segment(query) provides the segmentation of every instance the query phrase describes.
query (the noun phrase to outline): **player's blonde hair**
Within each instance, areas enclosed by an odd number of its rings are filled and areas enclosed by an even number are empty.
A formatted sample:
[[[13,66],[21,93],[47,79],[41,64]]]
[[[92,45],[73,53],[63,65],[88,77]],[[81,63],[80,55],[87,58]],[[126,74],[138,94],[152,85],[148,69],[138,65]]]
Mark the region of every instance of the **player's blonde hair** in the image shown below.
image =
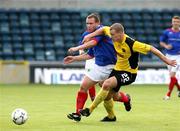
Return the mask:
[[[172,20],[173,19],[177,19],[180,20],[180,17],[178,16],[173,16]]]
[[[118,23],[113,23],[115,24],[111,25],[110,30],[114,30],[118,33],[124,33],[124,28],[122,24]]]

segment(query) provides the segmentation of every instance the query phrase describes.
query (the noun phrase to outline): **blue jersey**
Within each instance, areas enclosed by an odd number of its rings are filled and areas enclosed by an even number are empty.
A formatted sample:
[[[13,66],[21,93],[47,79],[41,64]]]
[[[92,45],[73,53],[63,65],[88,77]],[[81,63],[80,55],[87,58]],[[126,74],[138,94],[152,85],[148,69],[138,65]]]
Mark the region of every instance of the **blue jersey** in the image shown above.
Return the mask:
[[[97,45],[89,49],[87,53],[91,56],[94,57],[95,57],[95,64],[99,65],[100,66],[105,66],[111,64],[115,64],[116,62],[116,52],[113,45],[112,39],[103,35],[101,36],[97,36],[93,38],[97,43]],[[91,33],[87,31],[83,33],[82,38],[80,42],[80,44],[82,44],[81,42],[84,37],[85,36]]]
[[[172,49],[169,50],[165,49],[166,53],[171,55],[175,55],[180,54],[180,31],[176,32],[171,29],[166,29],[163,33],[160,38],[160,42],[162,42],[172,45]]]

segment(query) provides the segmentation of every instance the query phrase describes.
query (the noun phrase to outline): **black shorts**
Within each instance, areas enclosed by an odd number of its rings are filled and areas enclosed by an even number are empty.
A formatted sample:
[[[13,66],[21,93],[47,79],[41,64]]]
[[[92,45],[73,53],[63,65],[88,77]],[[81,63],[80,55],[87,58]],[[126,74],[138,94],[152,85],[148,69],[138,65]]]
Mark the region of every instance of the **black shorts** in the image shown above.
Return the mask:
[[[134,82],[136,78],[137,74],[135,72],[134,74],[126,71],[117,71],[113,69],[109,77],[109,78],[115,76],[117,80],[117,86],[112,89],[116,92],[118,92],[121,86],[128,85]]]

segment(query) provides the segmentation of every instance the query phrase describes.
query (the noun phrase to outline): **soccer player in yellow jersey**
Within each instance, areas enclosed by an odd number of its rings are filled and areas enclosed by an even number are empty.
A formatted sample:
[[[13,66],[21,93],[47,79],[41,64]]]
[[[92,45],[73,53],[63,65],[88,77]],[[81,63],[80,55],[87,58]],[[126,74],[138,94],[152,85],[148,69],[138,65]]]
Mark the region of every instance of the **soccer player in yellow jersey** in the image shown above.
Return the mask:
[[[101,89],[92,103],[89,108],[86,108],[80,111],[81,115],[85,116],[89,116],[93,111],[102,101],[106,100],[110,100],[111,98],[115,99],[117,98],[113,98],[118,96],[118,92],[121,86],[128,85],[134,82],[136,78],[138,69],[138,61],[139,53],[146,54],[149,52],[151,52],[157,56],[164,62],[169,65],[174,66],[177,64],[175,60],[171,60],[162,54],[159,50],[152,46],[135,40],[131,38],[127,35],[124,32],[124,28],[120,23],[116,23],[109,27],[103,27],[90,34],[85,37],[84,41],[86,41],[91,38],[98,35],[104,35],[112,38],[115,49],[117,53],[117,61],[115,66],[108,79],[105,80],[103,84]]]

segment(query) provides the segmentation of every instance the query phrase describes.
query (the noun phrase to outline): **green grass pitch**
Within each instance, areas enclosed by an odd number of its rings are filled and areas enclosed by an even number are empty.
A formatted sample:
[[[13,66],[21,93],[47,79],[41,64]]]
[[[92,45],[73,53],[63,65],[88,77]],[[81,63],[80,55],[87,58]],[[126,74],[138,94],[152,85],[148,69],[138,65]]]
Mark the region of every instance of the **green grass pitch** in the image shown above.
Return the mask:
[[[180,98],[177,97],[176,89],[175,88],[169,101],[165,101],[162,99],[165,94],[167,90],[167,85],[134,85],[123,87],[122,86],[121,90],[130,94],[132,98],[132,104],[133,104],[131,112],[126,112],[122,103],[115,102],[114,107],[117,118],[117,122],[107,123],[103,123],[98,120],[102,119],[106,114],[102,104],[92,113],[90,117],[83,117],[81,122],[76,122],[69,120],[66,116],[67,114],[75,111],[75,104],[76,92],[80,87],[77,85],[35,85],[0,85],[0,131],[180,131]],[[11,113],[14,109],[19,107],[24,109],[28,112],[29,118],[27,122],[23,125],[15,125],[11,120]],[[91,102],[89,98],[85,106],[89,106]],[[99,90],[99,87],[96,88]]]

